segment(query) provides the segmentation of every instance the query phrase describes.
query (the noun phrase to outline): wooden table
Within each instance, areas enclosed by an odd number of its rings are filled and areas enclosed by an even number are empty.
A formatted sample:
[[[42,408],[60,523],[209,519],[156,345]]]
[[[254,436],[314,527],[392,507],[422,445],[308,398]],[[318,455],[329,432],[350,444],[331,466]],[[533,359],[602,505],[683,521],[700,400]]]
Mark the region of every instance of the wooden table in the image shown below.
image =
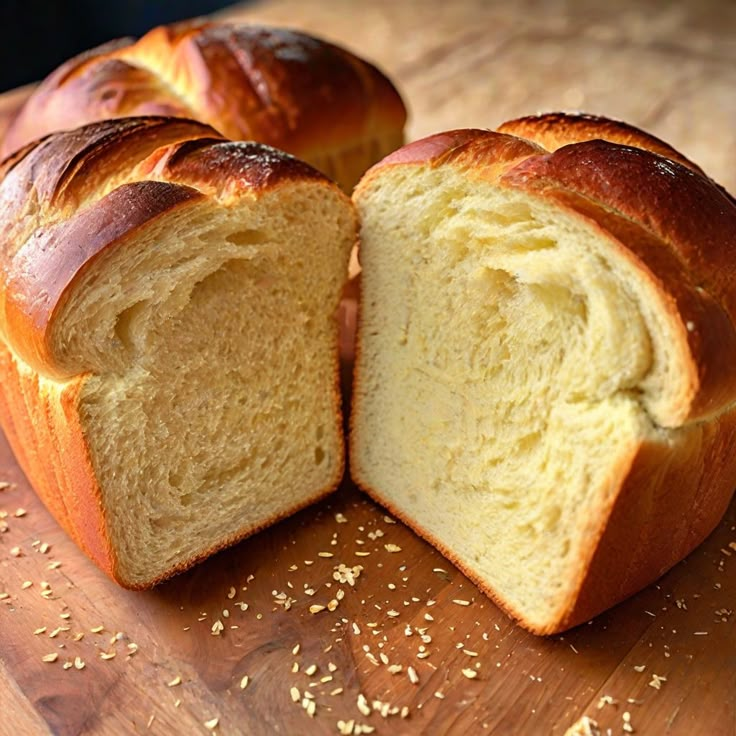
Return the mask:
[[[0,535],[0,735],[48,734],[335,734],[339,720],[368,724],[382,734],[561,734],[584,713],[621,735],[627,712],[635,733],[734,736],[736,729],[736,503],[708,542],[654,586],[587,625],[552,639],[535,638],[516,627],[443,558],[346,483],[332,498],[242,543],[149,593],[125,592],[103,578],[65,536],[31,492],[4,442],[0,442],[1,510],[8,512],[8,531]],[[274,0],[227,12],[231,16],[301,27],[349,46],[381,64],[397,81],[412,108],[410,138],[448,127],[493,127],[508,117],[543,109],[576,108],[623,117],[669,140],[730,189],[736,191],[736,6],[723,2],[595,2],[524,0],[506,4],[487,2]],[[339,589],[345,593],[336,610],[311,614],[308,607],[335,599]],[[340,564],[363,567],[352,581],[333,579]],[[25,95],[23,90],[0,100],[0,111],[11,111]],[[314,717],[301,705],[305,692],[313,694]],[[467,667],[478,671],[474,680],[461,674]],[[409,667],[413,667],[419,682],[410,682]]]

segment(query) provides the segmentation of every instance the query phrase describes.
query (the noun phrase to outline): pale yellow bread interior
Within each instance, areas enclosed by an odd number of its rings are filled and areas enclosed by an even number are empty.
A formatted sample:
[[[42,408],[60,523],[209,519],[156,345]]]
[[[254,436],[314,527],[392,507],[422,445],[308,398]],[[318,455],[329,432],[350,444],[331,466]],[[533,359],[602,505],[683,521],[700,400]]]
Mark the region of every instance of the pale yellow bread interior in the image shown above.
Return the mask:
[[[335,315],[354,238],[352,212],[336,189],[307,181],[280,185],[260,196],[240,196],[225,206],[211,198],[166,215],[121,245],[103,252],[78,278],[54,325],[53,342],[63,368],[70,375],[84,373],[78,411],[100,489],[105,522],[116,560],[116,578],[132,587],[146,585],[204,555],[318,498],[335,487],[343,471],[343,442],[337,382],[337,329]]]
[[[356,199],[362,220],[360,259],[363,269],[350,466],[357,481],[431,540],[528,627],[541,633],[554,627],[574,598],[616,493],[641,443],[676,444],[680,429],[665,429],[680,391],[676,346],[682,342],[682,327],[663,308],[653,280],[597,225],[538,197],[490,182],[458,168],[391,165],[367,178]]]

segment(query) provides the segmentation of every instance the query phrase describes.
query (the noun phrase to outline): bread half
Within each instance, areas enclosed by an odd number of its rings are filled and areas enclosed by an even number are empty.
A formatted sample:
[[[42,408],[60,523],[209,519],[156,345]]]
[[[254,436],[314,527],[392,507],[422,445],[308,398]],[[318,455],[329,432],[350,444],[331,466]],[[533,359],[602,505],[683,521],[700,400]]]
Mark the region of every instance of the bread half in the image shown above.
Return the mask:
[[[99,566],[125,587],[146,587],[334,490],[343,472],[343,439],[340,409],[336,312],[357,230],[352,204],[336,186],[309,166],[264,145],[228,142],[206,126],[185,120],[140,118],[98,123],[35,143],[7,162],[0,186],[4,236],[2,259],[5,277],[0,286],[0,419],[29,481],[59,521]]]
[[[510,122],[499,132],[466,130],[443,133],[406,146],[370,170],[354,193],[362,224],[360,252],[362,275],[351,435],[351,470],[358,484],[433,543],[526,628],[541,635],[558,632],[582,622],[646,586],[689,553],[721,520],[736,484],[736,370],[736,206],[731,198],[674,149],[630,126],[586,116],[551,115]]]

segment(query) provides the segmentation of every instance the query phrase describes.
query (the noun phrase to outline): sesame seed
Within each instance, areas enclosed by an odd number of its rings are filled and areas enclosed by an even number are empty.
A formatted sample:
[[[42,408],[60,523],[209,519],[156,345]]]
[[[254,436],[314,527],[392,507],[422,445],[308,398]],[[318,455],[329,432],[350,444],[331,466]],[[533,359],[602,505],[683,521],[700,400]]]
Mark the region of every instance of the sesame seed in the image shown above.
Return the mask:
[[[401,547],[395,544],[389,543],[388,543],[384,545],[384,547],[388,552],[393,553],[397,553],[402,551]]]
[[[324,610],[325,610],[325,605],[314,604],[309,606],[309,612],[312,614],[316,614]]]
[[[294,703],[298,703],[301,699],[300,690],[296,687],[294,686],[290,688],[290,694],[291,698]]]
[[[58,657],[58,653],[54,652],[54,653],[47,654],[42,657],[42,661],[46,663],[52,663],[57,661]]]
[[[365,697],[362,693],[359,693],[357,700],[357,707],[360,712],[365,716],[370,716],[372,711],[370,706],[367,701]]]
[[[470,605],[470,601],[465,600],[461,599],[454,599],[451,601],[455,604],[462,606],[468,606]]]
[[[209,730],[214,730],[217,726],[219,723],[219,717],[215,717],[213,718],[208,720],[204,722],[204,726]]]
[[[412,666],[408,666],[407,671],[408,677],[411,683],[415,685],[419,683],[419,678],[415,670]]]
[[[469,679],[473,679],[477,677],[477,671],[471,668],[464,668],[463,670],[462,668],[462,673],[465,677]]]
[[[240,689],[243,690],[248,686],[250,679],[248,675],[244,675],[241,680],[240,683]]]

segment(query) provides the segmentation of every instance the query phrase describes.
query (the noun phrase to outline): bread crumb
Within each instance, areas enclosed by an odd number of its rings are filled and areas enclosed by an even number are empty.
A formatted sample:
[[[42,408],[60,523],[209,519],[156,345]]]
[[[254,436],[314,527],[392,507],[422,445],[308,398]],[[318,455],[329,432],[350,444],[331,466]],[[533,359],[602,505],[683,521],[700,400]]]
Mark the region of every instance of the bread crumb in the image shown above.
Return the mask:
[[[601,732],[596,721],[585,715],[569,727],[563,736],[601,736]]]

